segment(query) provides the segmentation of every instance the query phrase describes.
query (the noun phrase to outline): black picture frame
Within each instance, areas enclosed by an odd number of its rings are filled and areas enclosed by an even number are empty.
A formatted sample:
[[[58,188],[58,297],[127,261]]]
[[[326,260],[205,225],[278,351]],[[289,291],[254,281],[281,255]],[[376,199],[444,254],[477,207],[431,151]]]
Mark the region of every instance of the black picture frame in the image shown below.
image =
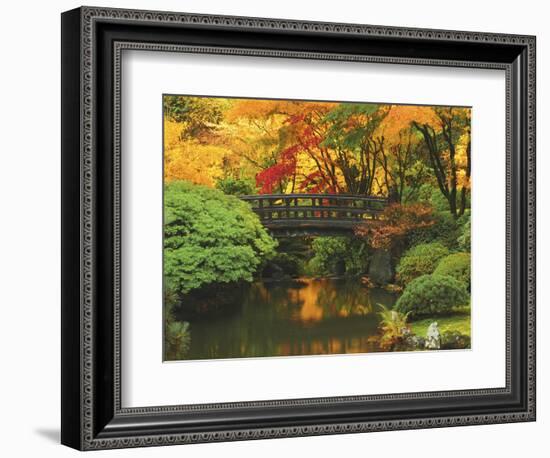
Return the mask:
[[[513,422],[535,421],[535,37],[529,36],[236,17],[83,7],[62,13],[62,444],[83,450],[421,428]],[[120,146],[119,142],[120,52],[124,49],[141,49],[335,60],[343,60],[502,69],[506,72],[507,123],[506,306],[507,383],[505,388],[342,397],[135,408],[121,408],[120,322]]]

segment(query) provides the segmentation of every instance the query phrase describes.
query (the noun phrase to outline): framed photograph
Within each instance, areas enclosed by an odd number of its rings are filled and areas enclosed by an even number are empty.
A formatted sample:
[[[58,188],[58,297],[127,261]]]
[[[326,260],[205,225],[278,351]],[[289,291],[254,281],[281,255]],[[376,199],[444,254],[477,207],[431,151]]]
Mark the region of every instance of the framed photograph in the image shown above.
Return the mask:
[[[527,36],[83,7],[62,14],[62,444],[83,450],[528,421],[535,421],[535,37]]]

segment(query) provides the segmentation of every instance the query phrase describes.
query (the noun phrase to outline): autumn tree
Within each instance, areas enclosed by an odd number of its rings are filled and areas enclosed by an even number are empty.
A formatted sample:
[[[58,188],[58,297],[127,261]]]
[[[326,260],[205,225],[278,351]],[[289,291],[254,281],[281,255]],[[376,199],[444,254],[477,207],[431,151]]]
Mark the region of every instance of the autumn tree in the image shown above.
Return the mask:
[[[243,160],[239,165],[239,171],[248,170],[256,177],[256,186],[265,193],[263,180],[257,180],[257,175],[276,165],[280,159],[280,154],[287,146],[285,121],[286,115],[279,113],[276,102],[251,99],[234,100],[225,114],[225,119],[227,123],[228,147]],[[284,180],[287,174],[279,171],[271,174],[268,171],[266,178],[269,183],[266,187],[271,189],[278,188],[281,192],[285,185]],[[274,179],[273,175],[277,175]]]
[[[436,107],[432,109],[436,116],[436,122],[428,123],[414,120],[413,125],[423,136],[430,163],[440,191],[448,202],[451,214],[455,217],[463,215],[466,207],[467,196],[470,185],[471,163],[470,109],[451,107]]]
[[[228,102],[224,99],[168,95],[163,97],[164,123],[164,175],[167,182],[175,180],[187,180],[197,184],[214,186],[217,180],[222,174],[222,170],[232,157],[232,152],[226,147],[227,137],[224,131],[223,119],[225,107]]]
[[[455,218],[463,214],[468,204],[471,166],[470,111],[465,108],[378,104],[246,99],[227,99],[175,96],[166,96],[164,100],[165,120],[165,180],[185,180],[214,187],[221,183],[239,181],[253,182],[252,191],[263,193],[343,193],[387,196],[391,202],[406,203],[414,201],[422,185],[429,184],[441,192]]]
[[[328,192],[337,193],[372,194],[376,176],[380,150],[384,148],[384,139],[373,135],[386,113],[379,105],[346,103],[340,104],[288,104],[283,112],[279,106],[279,112],[287,115],[286,123],[289,133],[290,145],[279,152],[277,160],[271,167],[258,174],[259,185],[264,192],[270,192],[274,183],[282,183],[284,178],[291,179],[291,193],[296,189],[296,179],[300,178],[299,190],[315,193]]]
[[[254,142],[243,141],[243,147],[249,151],[243,156],[259,169],[256,176],[257,185],[261,193],[284,192],[294,192],[301,181],[300,189],[305,189],[307,184],[314,183],[316,179],[312,173],[318,171],[319,167],[312,171],[311,164],[304,160],[305,155],[318,160],[312,153],[323,138],[314,132],[313,126],[317,124],[330,109],[337,105],[332,103],[287,101],[283,100],[270,101],[256,100],[239,100],[227,115],[235,122],[243,122],[256,129],[259,135]],[[264,150],[262,155],[257,155],[258,147]],[[336,181],[332,179],[333,186]]]
[[[171,95],[166,95],[163,99],[164,116],[175,122],[177,122],[180,128],[180,138],[185,139],[192,139],[202,141],[207,141],[207,134],[212,133],[217,127],[223,118],[222,107],[222,99]]]
[[[431,107],[406,105],[392,105],[387,108],[387,114],[377,130],[376,135],[382,138],[380,142],[382,146],[378,159],[381,171],[378,184],[380,188],[384,188],[386,194],[391,202],[405,203],[412,199],[422,184],[429,180],[429,173],[427,169],[423,152],[422,137],[420,133],[413,128],[413,121],[432,122],[435,116]]]
[[[384,148],[384,138],[375,135],[377,128],[386,115],[386,110],[375,104],[359,104],[343,103],[333,110],[324,118],[323,123],[329,126],[326,130],[326,137],[321,143],[322,147],[330,149],[331,155],[331,164],[337,169],[345,184],[345,191],[354,194],[372,195],[379,155]]]

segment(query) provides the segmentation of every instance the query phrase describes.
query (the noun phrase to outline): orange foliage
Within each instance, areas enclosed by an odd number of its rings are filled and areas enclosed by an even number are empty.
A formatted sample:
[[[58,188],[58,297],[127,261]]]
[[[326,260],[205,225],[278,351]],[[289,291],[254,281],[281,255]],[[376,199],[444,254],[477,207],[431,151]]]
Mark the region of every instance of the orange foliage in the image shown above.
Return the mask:
[[[376,226],[368,225],[362,225],[357,227],[355,231],[356,235],[368,238],[370,243],[373,248],[389,248],[398,239],[402,238],[411,232],[412,230],[429,227],[435,223],[433,216],[433,207],[426,205],[417,203],[408,205],[403,205],[395,203],[387,206],[383,213],[380,225]]]
[[[390,105],[387,116],[386,116],[378,129],[389,142],[395,142],[399,140],[399,135],[404,129],[409,129],[414,121],[420,124],[426,124],[437,125],[439,121],[433,107],[429,106],[399,105]]]
[[[204,143],[192,140],[182,140],[180,137],[180,129],[178,123],[165,118],[164,127],[164,176],[166,181],[179,180],[186,180],[194,183],[213,187],[216,179],[222,177],[222,169],[224,165],[232,160],[232,153],[222,144],[216,144],[216,142]]]
[[[242,99],[216,99],[217,117],[205,117],[200,135],[193,130],[193,120],[183,120],[166,117],[164,125],[164,164],[165,180],[186,180],[214,187],[218,180],[230,176],[245,180],[256,185],[256,192],[270,193],[275,192],[342,193],[367,194],[403,198],[403,191],[425,183],[436,184],[434,173],[438,172],[438,182],[457,188],[464,196],[469,189],[470,109],[464,108],[403,105],[365,104],[286,100]],[[427,153],[426,140],[419,129],[425,127],[436,140],[437,154],[441,159],[441,171],[435,171]],[[442,135],[445,116],[452,116],[454,137],[453,160],[449,160],[450,153]],[[376,233],[375,243],[393,234],[397,236],[406,229],[388,223]],[[205,101],[197,107],[211,106]]]
[[[300,115],[309,112],[317,111],[323,114],[338,105],[337,103],[325,102],[309,102],[305,103],[300,101],[284,100],[241,99],[235,99],[233,105],[226,113],[226,120],[231,122],[240,118],[251,119],[263,119],[279,115],[286,117]]]

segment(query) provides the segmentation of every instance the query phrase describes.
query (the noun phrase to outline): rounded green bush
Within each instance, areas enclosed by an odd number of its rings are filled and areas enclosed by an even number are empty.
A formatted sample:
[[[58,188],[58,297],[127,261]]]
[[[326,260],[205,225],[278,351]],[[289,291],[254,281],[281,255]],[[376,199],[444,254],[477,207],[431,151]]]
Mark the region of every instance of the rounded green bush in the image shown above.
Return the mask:
[[[431,316],[451,312],[454,307],[468,304],[469,298],[466,286],[464,283],[450,276],[433,274],[420,276],[414,280],[407,286],[395,305],[395,310],[402,313],[410,313],[411,318],[426,315]]]
[[[460,252],[452,254],[442,259],[437,266],[433,274],[448,275],[470,286],[471,261],[471,257],[469,253]]]
[[[249,205],[245,202],[233,196],[225,195],[221,191],[182,181],[173,181],[164,186],[164,268],[166,289],[178,294],[185,294],[212,283],[234,283],[244,281],[250,282],[263,261],[273,256],[277,242],[271,237]]]
[[[438,211],[434,213],[434,224],[430,226],[413,230],[409,235],[408,239],[412,246],[425,243],[438,242],[451,249],[459,248],[457,240],[463,231],[461,222],[462,222],[461,218],[455,219],[448,210],[445,211]]]
[[[406,285],[419,276],[433,273],[440,260],[449,254],[449,250],[442,244],[438,242],[420,244],[415,246],[405,252],[400,261],[396,269],[396,276],[399,283]]]

